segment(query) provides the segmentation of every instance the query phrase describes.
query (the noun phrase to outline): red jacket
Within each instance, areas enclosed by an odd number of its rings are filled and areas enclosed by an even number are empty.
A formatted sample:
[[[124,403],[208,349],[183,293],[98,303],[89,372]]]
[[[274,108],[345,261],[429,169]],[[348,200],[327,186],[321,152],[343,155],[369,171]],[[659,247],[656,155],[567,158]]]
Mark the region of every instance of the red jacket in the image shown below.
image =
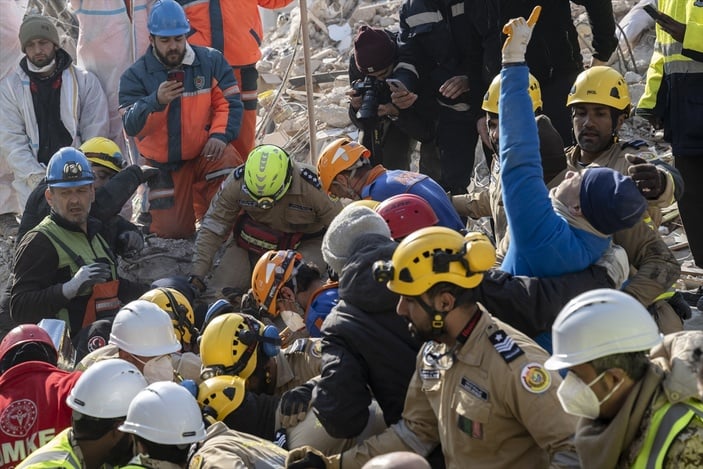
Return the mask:
[[[276,9],[286,7],[293,0],[212,0],[208,1],[196,0],[182,0],[178,2],[183,6],[191,26],[191,32],[188,37],[188,42],[195,45],[212,47],[222,52],[230,65],[235,66],[241,66],[255,64],[261,57],[260,47],[263,37],[263,30],[258,8]]]
[[[0,376],[0,469],[11,469],[20,463],[28,454],[49,441],[58,433],[71,425],[72,410],[66,403],[66,399],[82,372],[67,372],[45,362],[31,361],[15,365]]]

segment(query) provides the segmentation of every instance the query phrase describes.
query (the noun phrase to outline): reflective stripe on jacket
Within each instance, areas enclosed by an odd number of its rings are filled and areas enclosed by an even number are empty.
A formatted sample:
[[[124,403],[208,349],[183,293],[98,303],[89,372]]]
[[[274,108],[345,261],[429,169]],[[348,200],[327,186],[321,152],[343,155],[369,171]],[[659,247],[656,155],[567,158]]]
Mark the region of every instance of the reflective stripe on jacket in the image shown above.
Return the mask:
[[[74,450],[70,441],[69,434],[72,428],[67,428],[44,446],[35,451],[16,468],[19,469],[27,468],[38,469],[55,469],[59,468],[72,469],[81,469],[84,467],[82,462]]]

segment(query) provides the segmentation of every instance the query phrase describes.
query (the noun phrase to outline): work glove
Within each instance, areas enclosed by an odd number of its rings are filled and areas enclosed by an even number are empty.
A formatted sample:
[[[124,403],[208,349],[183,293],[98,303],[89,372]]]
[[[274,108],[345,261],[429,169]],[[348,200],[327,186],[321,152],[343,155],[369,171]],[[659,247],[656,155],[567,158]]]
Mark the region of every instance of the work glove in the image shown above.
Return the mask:
[[[341,467],[338,461],[330,461],[323,453],[311,446],[302,446],[289,452],[286,461],[286,468],[291,469],[337,469]]]
[[[627,154],[626,159],[631,164],[628,169],[628,174],[635,182],[640,193],[647,199],[657,199],[663,193],[666,188],[666,174],[658,169],[654,164],[648,162],[643,158],[637,155]]]
[[[141,183],[145,183],[159,174],[160,170],[154,167],[146,165],[140,166],[141,172]]]
[[[241,305],[240,312],[244,314],[249,314],[259,319],[261,318],[260,306],[254,296],[253,291],[254,290],[250,289],[241,296]]]
[[[202,277],[198,275],[191,274],[188,278],[188,282],[192,289],[195,297],[198,297],[206,291],[207,287]]]
[[[685,321],[692,317],[692,311],[690,306],[681,293],[677,291],[675,294],[666,300],[681,319]]]
[[[504,43],[502,50],[502,60],[503,64],[514,63],[524,63],[526,51],[533,29],[539,17],[541,10],[541,6],[535,6],[527,20],[521,17],[512,19],[503,27],[503,33],[508,36]]]
[[[281,397],[279,407],[279,412],[281,427],[285,428],[289,428],[293,427],[306,418],[312,397],[312,392],[314,385],[307,383],[296,387],[284,393]]]
[[[62,285],[62,292],[65,297],[70,300],[78,296],[88,293],[93,285],[111,280],[112,273],[109,265],[104,263],[95,263],[82,266],[75,274],[72,279]]]
[[[120,253],[126,257],[130,257],[141,251],[144,245],[144,241],[142,235],[138,231],[126,231],[120,234],[117,239],[117,248]]]

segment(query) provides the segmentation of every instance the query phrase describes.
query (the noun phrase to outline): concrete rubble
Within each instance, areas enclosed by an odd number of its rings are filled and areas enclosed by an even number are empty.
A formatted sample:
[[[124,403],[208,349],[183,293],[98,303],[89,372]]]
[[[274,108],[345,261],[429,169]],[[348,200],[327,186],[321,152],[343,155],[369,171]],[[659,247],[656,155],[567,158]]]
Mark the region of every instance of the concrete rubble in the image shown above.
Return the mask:
[[[397,18],[402,0],[309,0],[308,5],[309,29],[311,48],[311,67],[315,85],[314,91],[317,147],[318,151],[329,141],[341,135],[357,136],[357,130],[349,120],[347,91],[350,87],[347,72],[352,41],[358,27],[365,24],[397,30]],[[260,131],[264,141],[284,146],[297,160],[310,162],[309,139],[304,80],[304,58],[299,34],[300,16],[299,8],[296,2],[284,10],[264,13],[266,36],[262,47],[263,57],[258,66],[261,77],[259,90],[262,96],[259,112],[260,122],[269,122]],[[620,24],[618,31],[620,46],[610,63],[625,75],[634,103],[638,100],[644,90],[644,78],[653,48],[654,38],[653,23],[641,9],[642,5],[656,0],[613,0],[614,13]],[[137,259],[122,261],[121,272],[126,278],[150,281],[165,276],[187,273],[192,251],[192,240],[173,241],[154,238],[148,240],[147,245]],[[646,140],[656,152],[671,162],[671,149],[661,138],[661,133],[653,133],[648,123],[640,118],[630,118],[622,130],[624,139],[636,138]],[[679,218],[675,216],[661,228],[668,243],[684,265],[690,258]],[[572,3],[572,12],[582,43],[584,61],[590,60],[590,28],[584,8]],[[0,238],[0,280],[4,285],[9,275],[13,238]],[[684,273],[677,288],[693,289],[703,284],[703,276],[691,269],[689,274]],[[279,88],[281,92],[276,105],[272,110],[271,103]]]

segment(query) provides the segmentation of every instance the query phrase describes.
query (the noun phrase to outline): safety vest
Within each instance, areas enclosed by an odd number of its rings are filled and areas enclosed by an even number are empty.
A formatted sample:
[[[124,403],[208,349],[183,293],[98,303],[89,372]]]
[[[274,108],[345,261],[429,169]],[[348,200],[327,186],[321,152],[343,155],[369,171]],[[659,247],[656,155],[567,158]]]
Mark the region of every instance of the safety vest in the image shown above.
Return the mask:
[[[113,281],[104,287],[107,291],[101,291],[99,296],[90,300],[88,308],[93,312],[86,316],[83,325],[84,326],[96,320],[96,313],[115,312],[119,309],[121,305],[117,297],[118,285],[116,267],[116,261],[107,244],[101,235],[97,234],[90,239],[83,231],[73,231],[62,228],[49,217],[45,217],[32,231],[41,232],[50,240],[58,256],[57,271],[67,267],[70,271],[71,278],[83,266],[99,260],[106,263],[110,264]],[[58,312],[57,317],[63,320],[70,326],[69,312],[65,307]]]
[[[654,46],[654,50],[650,64],[644,93],[638,105],[639,108],[648,109],[655,109],[658,92],[664,75],[699,73],[703,73],[703,62],[684,55],[684,51],[703,51],[703,34],[699,34],[700,27],[696,28],[693,26],[703,24],[703,3],[699,0],[692,0],[683,2],[678,0],[659,0],[658,5],[660,11],[670,16],[678,22],[689,25],[690,30],[685,34],[683,43],[678,42],[670,35],[663,30],[660,26],[656,26],[656,40]]]
[[[16,469],[30,468],[35,469],[40,469],[44,468],[49,469],[61,468],[70,469],[81,469],[83,465],[80,459],[75,452],[69,438],[70,427],[60,433],[45,445],[41,447],[29,455]]]
[[[675,404],[667,403],[655,412],[650,422],[645,438],[643,446],[631,469],[649,469],[662,468],[665,457],[671,445],[678,434],[685,429],[695,417],[703,422],[703,402],[692,400]]]

